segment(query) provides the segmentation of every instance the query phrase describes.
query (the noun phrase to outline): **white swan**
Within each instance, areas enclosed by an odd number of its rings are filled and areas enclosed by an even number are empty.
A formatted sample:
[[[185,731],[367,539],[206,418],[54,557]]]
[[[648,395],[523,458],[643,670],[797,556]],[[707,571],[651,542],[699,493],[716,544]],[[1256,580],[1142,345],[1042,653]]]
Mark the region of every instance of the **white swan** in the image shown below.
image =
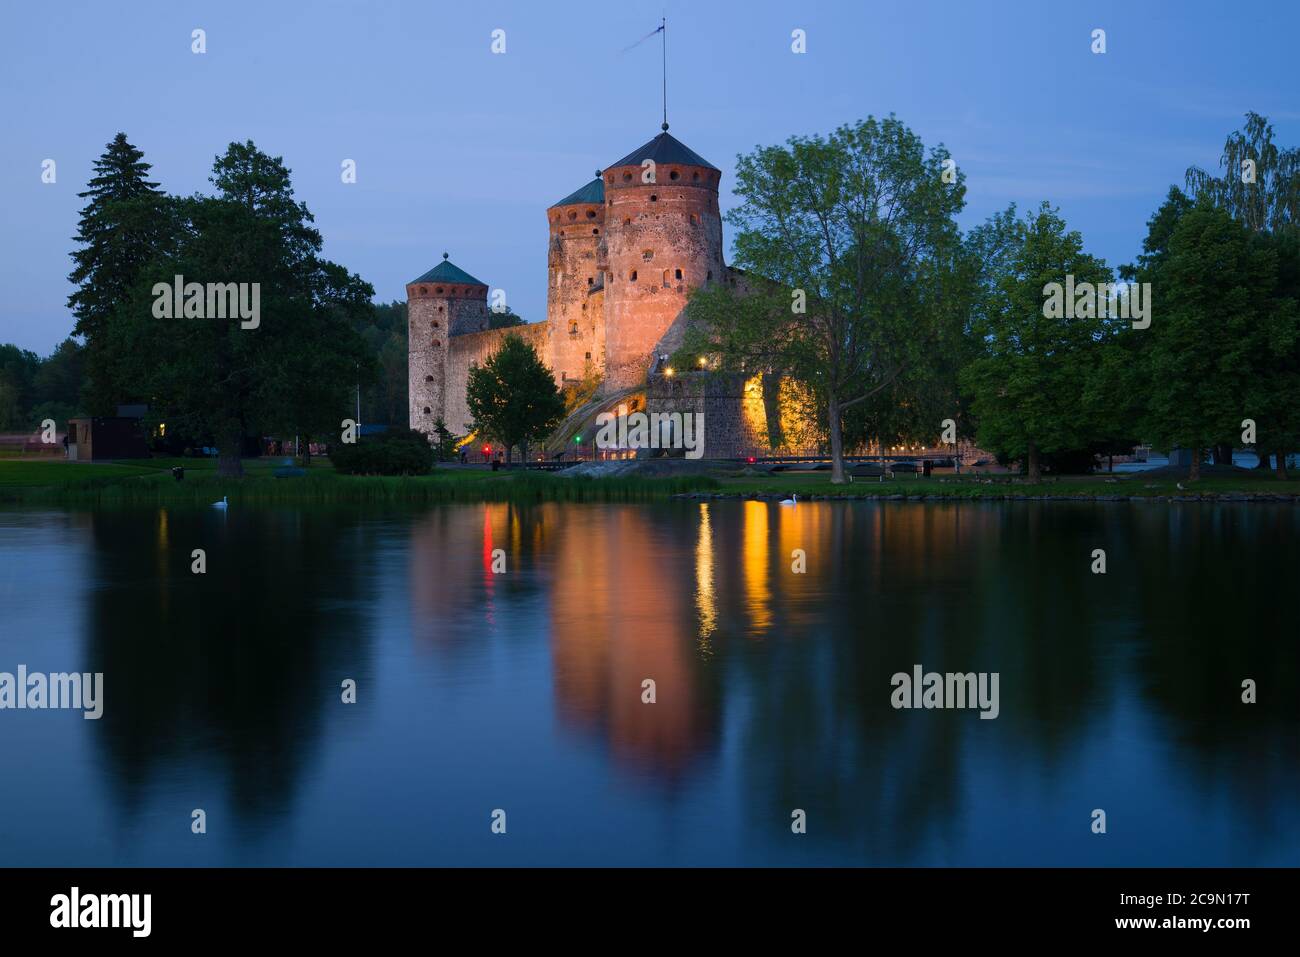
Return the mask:
[[[227,496],[224,495],[221,501],[213,503],[211,507],[217,509],[226,510],[228,506]]]
[[[789,499],[781,500],[778,504],[783,505],[793,506],[797,504],[797,496],[794,492]]]

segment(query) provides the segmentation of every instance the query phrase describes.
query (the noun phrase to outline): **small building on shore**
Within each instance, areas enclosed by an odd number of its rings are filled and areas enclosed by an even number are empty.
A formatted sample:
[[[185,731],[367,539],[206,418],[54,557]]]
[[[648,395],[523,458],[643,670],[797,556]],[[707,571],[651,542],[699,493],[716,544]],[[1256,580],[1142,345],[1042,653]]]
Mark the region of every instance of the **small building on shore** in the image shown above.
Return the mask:
[[[150,458],[150,451],[139,416],[115,416],[111,417],[80,417],[69,420],[67,439],[68,460],[73,461],[107,461],[119,459]]]

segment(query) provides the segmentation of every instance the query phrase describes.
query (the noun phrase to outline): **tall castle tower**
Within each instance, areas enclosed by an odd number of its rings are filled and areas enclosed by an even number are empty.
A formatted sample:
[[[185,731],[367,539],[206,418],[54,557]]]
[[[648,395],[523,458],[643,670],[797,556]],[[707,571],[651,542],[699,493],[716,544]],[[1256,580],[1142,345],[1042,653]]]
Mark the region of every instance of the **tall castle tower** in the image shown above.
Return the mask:
[[[444,253],[442,262],[406,286],[408,301],[408,387],[410,428],[430,434],[438,418],[445,418],[447,406],[447,358],[449,337],[488,329],[487,285],[450,263],[448,254]]]
[[[566,380],[580,380],[589,365],[597,369],[604,358],[603,275],[597,263],[597,252],[603,241],[606,223],[603,182],[599,170],[594,179],[547,210],[549,228],[548,261],[547,319],[550,328],[550,364],[560,385]]]
[[[600,259],[605,271],[605,389],[612,391],[641,383],[653,361],[654,348],[680,314],[692,289],[723,278],[723,246],[718,198],[719,170],[669,134],[666,122],[662,133],[604,171],[606,249]]]

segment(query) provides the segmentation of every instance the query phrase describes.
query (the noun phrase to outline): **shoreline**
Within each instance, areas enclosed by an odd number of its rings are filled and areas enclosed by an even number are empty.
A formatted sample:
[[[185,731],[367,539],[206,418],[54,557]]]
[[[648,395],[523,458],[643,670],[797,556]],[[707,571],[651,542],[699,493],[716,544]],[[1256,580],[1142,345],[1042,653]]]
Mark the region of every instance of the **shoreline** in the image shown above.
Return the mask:
[[[422,476],[353,476],[337,474],[328,462],[314,461],[307,474],[277,478],[273,472],[284,460],[247,460],[245,478],[218,478],[213,467],[188,467],[184,480],[176,481],[169,471],[175,460],[164,460],[84,466],[55,463],[0,462],[0,505],[107,508],[141,506],[207,507],[227,496],[231,505],[319,505],[392,506],[442,503],[533,502],[779,501],[795,495],[800,502],[854,501],[908,502],[990,501],[999,502],[1147,502],[1171,504],[1214,503],[1293,504],[1300,500],[1300,481],[1250,473],[1208,475],[1181,489],[1187,478],[1131,473],[1122,478],[1111,475],[1053,476],[1032,486],[1016,475],[907,477],[883,482],[868,480],[832,486],[828,471],[764,473],[722,467],[676,474],[590,476],[515,469],[493,472],[488,469],[438,468]]]

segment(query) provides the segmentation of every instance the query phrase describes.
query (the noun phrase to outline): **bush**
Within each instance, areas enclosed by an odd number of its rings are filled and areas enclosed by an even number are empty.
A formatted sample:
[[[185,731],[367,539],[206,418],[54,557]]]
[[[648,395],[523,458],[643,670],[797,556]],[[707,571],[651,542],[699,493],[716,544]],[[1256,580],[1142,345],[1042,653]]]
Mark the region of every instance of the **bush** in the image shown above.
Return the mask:
[[[434,466],[435,452],[423,433],[413,430],[403,430],[366,438],[355,444],[336,444],[331,447],[330,458],[337,472],[350,475],[421,475],[429,473]]]

